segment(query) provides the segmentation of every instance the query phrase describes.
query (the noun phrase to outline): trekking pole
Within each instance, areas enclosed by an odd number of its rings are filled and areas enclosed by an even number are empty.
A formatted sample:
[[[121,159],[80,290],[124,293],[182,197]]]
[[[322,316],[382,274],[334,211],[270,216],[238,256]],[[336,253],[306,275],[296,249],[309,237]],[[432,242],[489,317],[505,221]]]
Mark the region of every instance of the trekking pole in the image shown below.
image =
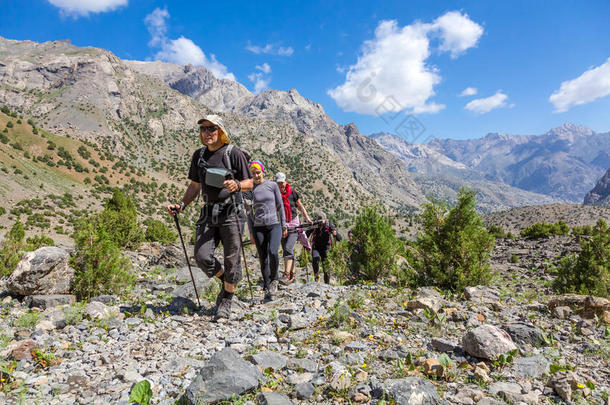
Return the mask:
[[[201,307],[201,306],[195,282],[190,263],[181,231],[181,230],[178,218],[178,209],[172,208],[174,221],[176,225],[180,238],[189,271],[190,275],[193,285],[197,300],[198,306]]]
[[[249,289],[252,301],[254,300],[253,295],[252,286],[249,274],[249,271],[246,258],[243,240],[243,235],[237,212],[237,207],[234,193],[231,193],[232,204],[233,204],[236,223],[238,229],[240,244],[241,249],[244,262]],[[231,176],[231,180],[235,180],[233,176]]]

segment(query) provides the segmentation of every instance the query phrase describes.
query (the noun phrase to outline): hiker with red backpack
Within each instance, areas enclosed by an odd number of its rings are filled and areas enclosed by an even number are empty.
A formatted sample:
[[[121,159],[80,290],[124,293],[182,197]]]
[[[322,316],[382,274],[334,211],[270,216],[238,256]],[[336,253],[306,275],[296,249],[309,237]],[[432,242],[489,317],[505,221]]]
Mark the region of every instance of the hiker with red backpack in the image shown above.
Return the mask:
[[[330,281],[330,274],[327,256],[328,252],[334,244],[334,241],[341,241],[341,236],[337,231],[335,225],[328,220],[324,212],[321,211],[317,213],[316,222],[318,222],[318,226],[308,231],[307,232],[311,240],[312,252],[312,262],[315,281],[319,281],[320,277],[319,272],[320,265],[321,263],[324,274],[324,282],[329,285]]]
[[[227,131],[219,115],[208,115],[198,121],[199,127],[199,136],[203,147],[195,151],[192,157],[188,177],[190,182],[180,203],[166,205],[171,216],[181,211],[201,193],[204,204],[197,224],[195,248],[195,259],[200,268],[211,278],[215,276],[221,280],[222,288],[216,299],[215,319],[230,318],[233,295],[242,275],[240,262],[241,230],[244,219],[241,213],[241,193],[252,189],[253,183],[248,167],[249,160],[241,150],[230,143]],[[214,249],[222,242],[224,253],[224,264],[220,263],[214,255]]]
[[[299,194],[286,181],[286,174],[279,172],[275,175],[275,180],[280,190],[282,198],[288,232],[286,236],[282,238],[282,245],[284,261],[284,273],[282,282],[287,283],[295,282],[296,272],[294,256],[294,247],[298,239],[306,250],[311,251],[311,247],[303,229],[300,226],[301,222],[297,211],[300,211],[307,223],[311,224],[313,223],[301,201]],[[297,231],[291,233],[291,229]]]

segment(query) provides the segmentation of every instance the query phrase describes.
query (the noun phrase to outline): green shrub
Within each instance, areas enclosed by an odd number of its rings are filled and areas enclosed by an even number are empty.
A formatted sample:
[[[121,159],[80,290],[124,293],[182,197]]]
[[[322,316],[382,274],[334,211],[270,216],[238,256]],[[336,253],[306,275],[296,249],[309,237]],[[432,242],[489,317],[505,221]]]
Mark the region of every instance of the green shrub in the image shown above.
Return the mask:
[[[37,236],[30,237],[26,239],[26,245],[24,249],[26,251],[33,251],[38,249],[44,246],[55,246],[53,239],[44,235],[35,235]]]
[[[76,254],[71,260],[71,264],[75,269],[75,275],[70,289],[80,301],[103,294],[127,295],[135,283],[135,276],[131,270],[131,262],[126,258],[121,257],[121,252],[114,242],[103,229],[96,228],[95,224],[86,220],[80,222],[74,235]]]
[[[353,251],[352,247],[349,245],[348,241],[342,240],[342,241],[335,243],[328,255],[328,264],[331,272],[340,280],[344,281],[350,279],[349,259]],[[308,263],[307,259],[311,260],[309,252],[305,249],[302,249],[301,255],[299,258],[299,264],[304,258],[305,263]],[[305,265],[300,267],[306,267]]]
[[[18,219],[14,224],[9,232],[5,236],[5,238],[0,248],[0,277],[8,276],[12,273],[21,259],[22,255],[20,251],[23,247],[23,242],[25,235],[24,225]]]
[[[144,238],[144,240],[151,242],[171,243],[175,241],[178,235],[174,232],[167,226],[159,220],[149,219],[144,222],[147,227]]]
[[[0,107],[0,111],[4,113],[5,114],[9,115],[11,111],[10,110],[7,105],[2,105],[2,107]]]
[[[3,133],[0,133],[0,142],[4,143],[2,144],[7,144],[9,142],[9,138]]]
[[[589,225],[585,225],[583,226],[576,226],[572,228],[572,235],[577,236],[588,235],[588,236],[592,235],[593,231],[593,226]]]
[[[399,268],[398,261],[399,257],[404,254],[404,247],[402,242],[398,239],[392,226],[392,221],[380,214],[380,210],[376,207],[365,207],[355,219],[353,229],[352,229],[354,241],[360,245],[360,251],[352,256],[354,246],[348,245],[344,248],[344,255],[343,262],[349,261],[350,255],[353,260],[352,265],[358,268],[358,277],[363,280],[377,281],[381,278],[387,277],[398,272]]]
[[[488,233],[475,209],[475,198],[476,192],[462,188],[459,192],[457,205],[450,210],[445,204],[434,202],[425,204],[421,219],[423,228],[408,253],[408,260],[412,273],[412,281],[415,285],[426,286],[437,286],[443,289],[460,291],[469,286],[489,283],[491,276],[489,261],[490,255],[496,240]]]
[[[518,256],[517,255],[513,253],[510,258],[510,263],[511,263],[515,264],[520,262],[520,260]]]
[[[559,221],[553,224],[551,223],[542,222],[536,223],[526,228],[519,233],[523,237],[533,239],[541,238],[550,236],[563,235],[569,235],[570,230],[566,223],[562,221]]]
[[[592,230],[591,236],[581,238],[580,243],[581,250],[579,254],[573,254],[562,258],[556,268],[557,276],[553,283],[553,289],[559,293],[576,293],[593,295],[610,298],[610,229],[604,220],[600,219]]]
[[[11,122],[13,121],[8,121],[6,125],[6,128],[13,128],[14,126],[15,125]]]
[[[505,231],[501,226],[497,225],[492,225],[488,227],[488,232],[493,236],[496,238],[505,238],[507,237],[507,233]]]
[[[118,247],[122,247],[130,249],[136,249],[142,241],[144,236],[141,228],[137,222],[137,212],[135,206],[130,198],[125,196],[119,189],[115,189],[112,197],[107,202],[103,211],[96,216],[94,220],[99,228],[105,231],[109,239],[115,243]]]

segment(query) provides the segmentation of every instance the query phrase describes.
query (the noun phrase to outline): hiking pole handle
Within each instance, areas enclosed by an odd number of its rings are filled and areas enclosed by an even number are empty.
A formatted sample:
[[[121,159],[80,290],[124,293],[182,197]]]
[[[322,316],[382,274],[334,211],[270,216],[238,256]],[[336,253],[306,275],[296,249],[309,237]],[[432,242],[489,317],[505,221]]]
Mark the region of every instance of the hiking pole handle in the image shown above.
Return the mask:
[[[197,300],[198,306],[201,307],[200,301],[196,285],[188,256],[183,238],[179,221],[178,216],[179,210],[175,207],[170,209],[173,213],[174,221],[177,228],[185,256],[190,275],[193,285]]]

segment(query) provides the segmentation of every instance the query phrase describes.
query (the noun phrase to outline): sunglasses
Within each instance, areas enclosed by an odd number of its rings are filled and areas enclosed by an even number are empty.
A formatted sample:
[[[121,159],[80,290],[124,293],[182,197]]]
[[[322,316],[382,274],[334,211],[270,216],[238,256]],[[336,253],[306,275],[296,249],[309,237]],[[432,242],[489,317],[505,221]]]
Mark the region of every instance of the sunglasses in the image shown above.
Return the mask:
[[[219,129],[219,126],[215,125],[211,126],[200,126],[200,131],[205,132],[213,132]]]

